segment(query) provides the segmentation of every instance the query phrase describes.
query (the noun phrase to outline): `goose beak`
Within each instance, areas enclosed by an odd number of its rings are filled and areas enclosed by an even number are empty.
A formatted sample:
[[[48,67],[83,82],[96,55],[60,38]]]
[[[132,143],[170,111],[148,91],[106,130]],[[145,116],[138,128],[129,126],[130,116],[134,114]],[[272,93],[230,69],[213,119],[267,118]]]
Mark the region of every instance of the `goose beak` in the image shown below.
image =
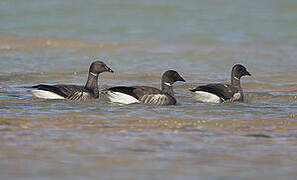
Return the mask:
[[[251,76],[251,75],[247,70],[245,74],[245,75],[250,76]]]
[[[107,72],[115,73],[114,72],[111,68],[110,68],[106,66]]]
[[[186,82],[181,76],[179,80],[179,81]]]

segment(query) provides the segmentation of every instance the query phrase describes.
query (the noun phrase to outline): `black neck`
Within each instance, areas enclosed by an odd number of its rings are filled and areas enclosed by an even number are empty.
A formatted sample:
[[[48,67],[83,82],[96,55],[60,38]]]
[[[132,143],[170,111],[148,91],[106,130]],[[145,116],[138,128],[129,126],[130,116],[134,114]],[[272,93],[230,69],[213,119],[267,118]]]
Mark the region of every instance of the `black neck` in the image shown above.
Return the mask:
[[[172,89],[172,84],[168,83],[162,81],[161,84],[161,90],[163,93],[167,93],[171,95],[172,96],[174,96],[173,87]]]
[[[233,72],[231,75],[231,84],[232,86],[241,87],[240,81],[240,77],[239,79],[236,75],[235,76]]]
[[[89,72],[88,77],[87,84],[86,82],[85,88],[92,92],[95,98],[96,96],[96,98],[99,97],[98,79],[98,75],[100,74],[95,74],[91,72]]]

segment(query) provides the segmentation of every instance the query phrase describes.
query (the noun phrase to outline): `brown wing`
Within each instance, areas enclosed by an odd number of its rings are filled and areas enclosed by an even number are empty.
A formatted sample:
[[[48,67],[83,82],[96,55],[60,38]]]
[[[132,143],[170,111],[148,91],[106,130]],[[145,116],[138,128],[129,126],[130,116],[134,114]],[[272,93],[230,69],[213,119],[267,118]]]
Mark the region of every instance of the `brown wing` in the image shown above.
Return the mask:
[[[137,99],[140,100],[140,98],[144,96],[144,95],[151,94],[159,94],[162,92],[159,89],[151,87],[145,86],[133,86],[129,87],[123,86],[116,86],[118,87],[114,87],[107,89],[109,91],[118,92],[126,94],[132,96]]]
[[[47,85],[39,84],[41,85],[33,86],[33,88],[36,88],[40,90],[44,90],[52,92],[61,96],[67,99],[74,100],[74,101],[85,100],[89,98],[89,92],[86,91],[83,86],[69,85],[65,85],[61,84],[57,85]]]
[[[199,91],[203,91],[214,94],[221,98],[225,101],[228,100],[233,97],[234,91],[231,86],[230,84],[209,84],[207,85],[199,86],[196,88],[191,90],[192,92]]]

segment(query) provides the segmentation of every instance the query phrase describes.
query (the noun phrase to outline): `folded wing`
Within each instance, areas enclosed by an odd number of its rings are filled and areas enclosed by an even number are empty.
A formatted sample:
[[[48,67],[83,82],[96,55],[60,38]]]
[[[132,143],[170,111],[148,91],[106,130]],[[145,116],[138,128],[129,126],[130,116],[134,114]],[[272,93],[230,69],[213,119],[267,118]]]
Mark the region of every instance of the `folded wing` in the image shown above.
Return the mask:
[[[72,85],[45,85],[41,84],[39,85],[31,87],[42,91],[46,91],[52,93],[53,93],[66,99],[69,99],[75,101],[85,100],[88,99],[89,95],[89,93],[85,92],[85,91],[84,87],[80,86]],[[45,98],[47,97],[42,97]]]
[[[233,94],[231,87],[229,84],[207,84],[209,85],[198,86],[197,88],[190,90],[193,92],[201,91],[213,94],[217,96],[223,100],[224,101],[228,100],[228,99],[232,98]]]

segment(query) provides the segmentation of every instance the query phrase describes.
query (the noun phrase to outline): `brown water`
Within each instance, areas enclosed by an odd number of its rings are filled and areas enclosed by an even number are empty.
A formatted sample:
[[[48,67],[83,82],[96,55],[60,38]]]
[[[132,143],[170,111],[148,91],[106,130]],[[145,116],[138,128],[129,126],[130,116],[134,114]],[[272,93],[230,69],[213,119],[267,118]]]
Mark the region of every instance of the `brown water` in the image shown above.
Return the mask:
[[[280,56],[290,56],[297,51],[292,49],[279,50],[270,43],[256,44],[225,44],[213,42],[175,42],[151,43],[106,43],[59,39],[28,38],[12,39],[1,39],[1,44],[5,44],[7,48],[0,51],[9,58],[13,57],[14,61],[6,61],[8,69],[15,69],[20,72],[1,73],[0,109],[1,113],[0,122],[0,169],[1,179],[78,179],[82,178],[111,179],[195,179],[199,178],[222,179],[294,179],[297,175],[297,140],[297,74],[295,68],[286,67],[287,71],[278,66],[277,60],[272,66],[277,69],[267,69],[264,61],[263,66],[256,63],[245,63],[253,76],[241,80],[248,101],[243,103],[207,104],[195,103],[187,89],[202,83],[228,81],[233,55],[253,52],[251,56],[271,59]],[[90,52],[103,50],[111,55],[105,62],[115,70],[115,74],[104,73],[100,78],[100,88],[116,85],[133,85],[138,84],[158,87],[162,70],[168,66],[178,70],[188,82],[184,84],[178,82],[174,87],[179,104],[175,106],[127,105],[117,105],[98,100],[80,103],[58,100],[42,100],[34,98],[24,87],[39,83],[61,83],[84,84],[87,70],[91,60],[84,56]],[[63,61],[66,49],[71,49],[70,55],[73,60]],[[28,63],[18,56],[39,58]],[[7,70],[2,61],[2,72]],[[132,60],[136,63],[124,65]],[[220,59],[232,59],[227,62]]]
[[[187,0],[188,1],[169,0],[120,0],[98,1],[93,0],[77,1],[59,0],[43,1],[27,0],[25,1],[0,1],[0,179],[130,179],[293,179],[297,178],[297,27],[297,5],[295,0],[219,1]],[[115,73],[104,73],[99,77],[100,89],[118,85],[143,85],[159,87],[161,74],[168,69],[173,69],[179,72],[187,82],[175,84],[174,88],[178,102],[177,106],[129,105],[118,105],[99,100],[78,103],[60,100],[43,100],[32,97],[27,87],[41,83],[54,84],[58,83],[77,84],[85,84],[87,72],[93,56],[103,58],[107,65],[113,69]],[[242,103],[207,104],[196,103],[188,90],[201,84],[229,81],[231,68],[236,63],[243,63],[253,76],[242,78],[242,84],[246,97],[246,102]]]

